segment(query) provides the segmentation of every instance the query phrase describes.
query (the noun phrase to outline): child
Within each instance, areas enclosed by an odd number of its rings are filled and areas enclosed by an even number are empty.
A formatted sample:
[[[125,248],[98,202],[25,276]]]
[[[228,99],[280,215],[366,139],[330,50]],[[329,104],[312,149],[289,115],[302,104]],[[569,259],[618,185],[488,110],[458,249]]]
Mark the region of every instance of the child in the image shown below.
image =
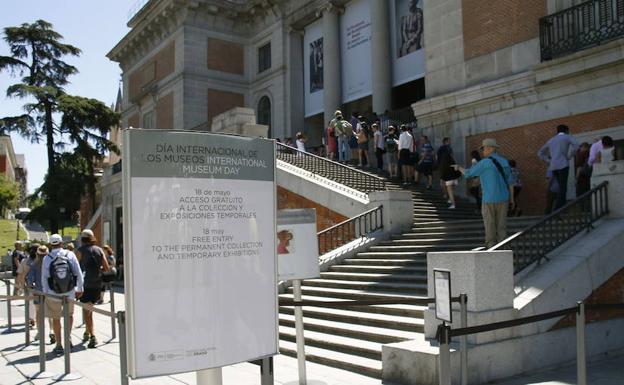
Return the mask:
[[[302,132],[298,132],[296,135],[296,143],[297,149],[301,152],[306,152],[305,143],[306,139],[303,133]]]

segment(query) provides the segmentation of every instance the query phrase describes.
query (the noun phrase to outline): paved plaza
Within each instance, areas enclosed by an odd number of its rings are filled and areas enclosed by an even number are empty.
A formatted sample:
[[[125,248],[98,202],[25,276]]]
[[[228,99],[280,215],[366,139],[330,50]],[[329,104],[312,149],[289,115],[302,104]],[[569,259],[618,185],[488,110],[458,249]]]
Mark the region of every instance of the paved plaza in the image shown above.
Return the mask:
[[[72,331],[72,339],[74,346],[71,357],[71,369],[83,375],[81,379],[69,382],[73,384],[106,385],[120,384],[119,359],[119,339],[111,339],[111,319],[99,314],[94,314],[97,336],[100,343],[96,349],[88,349],[80,342],[84,327],[81,323],[80,309],[76,308],[76,326]],[[51,379],[28,380],[28,376],[39,371],[37,342],[28,347],[24,347],[24,307],[22,301],[11,303],[15,333],[6,333],[7,309],[5,301],[0,301],[0,325],[3,332],[0,336],[0,385],[33,384],[47,384],[54,383]],[[380,381],[353,373],[312,363],[307,363],[308,385],[366,385],[381,384]],[[590,364],[588,368],[588,383],[592,385],[624,385],[624,355]],[[553,370],[494,383],[500,385],[518,385],[531,384],[570,385],[575,384],[576,369],[573,365]],[[245,363],[223,368],[223,385],[260,385],[260,367],[252,364]],[[275,384],[284,385],[298,385],[297,360],[279,354],[274,360]],[[130,384],[196,384],[194,372],[177,375],[138,380],[130,380]],[[63,357],[56,357],[51,353],[53,346],[47,345],[46,370],[58,374],[63,372],[64,364]],[[124,294],[116,293],[115,298],[116,310],[124,310]],[[110,309],[109,297],[107,293],[105,303],[97,307],[106,310]],[[0,292],[5,293],[4,287],[0,287]]]

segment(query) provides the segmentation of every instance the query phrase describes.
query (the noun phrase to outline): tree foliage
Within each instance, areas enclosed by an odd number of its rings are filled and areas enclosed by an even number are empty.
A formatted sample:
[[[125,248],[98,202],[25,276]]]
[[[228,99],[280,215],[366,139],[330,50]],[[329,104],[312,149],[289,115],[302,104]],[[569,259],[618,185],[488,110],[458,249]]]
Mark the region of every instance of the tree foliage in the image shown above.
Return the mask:
[[[6,209],[12,210],[17,208],[18,200],[20,192],[19,189],[19,184],[15,182],[9,180],[2,175],[0,175],[0,213],[4,216]]]
[[[81,52],[78,48],[62,42],[63,37],[52,29],[52,24],[42,20],[38,20],[31,24],[25,23],[17,27],[4,28],[4,40],[10,47],[11,56],[0,56],[0,71],[8,71],[21,81],[8,87],[7,96],[26,100],[23,114],[0,119],[0,133],[16,132],[35,143],[45,142],[47,150],[48,172],[45,183],[40,187],[41,196],[45,197],[42,211],[49,215],[51,231],[58,232],[59,209],[65,197],[58,194],[61,175],[57,175],[57,169],[61,170],[64,150],[73,149],[75,158],[93,176],[94,164],[108,151],[118,152],[116,146],[106,138],[109,130],[119,122],[119,115],[101,102],[97,100],[67,94],[63,88],[69,83],[69,77],[77,73],[78,69],[62,60],[66,56],[79,56]],[[95,178],[87,178],[86,192],[91,194],[95,193]]]

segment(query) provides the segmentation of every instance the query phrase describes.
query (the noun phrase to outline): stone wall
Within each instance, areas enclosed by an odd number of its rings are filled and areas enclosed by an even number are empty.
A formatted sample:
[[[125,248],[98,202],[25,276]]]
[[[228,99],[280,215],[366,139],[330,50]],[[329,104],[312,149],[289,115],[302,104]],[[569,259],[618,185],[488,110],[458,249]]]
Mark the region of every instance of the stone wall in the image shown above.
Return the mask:
[[[159,51],[155,53],[151,59],[129,75],[129,98],[131,100],[140,95],[144,86],[151,83],[160,81],[170,74],[174,72],[175,68],[175,42],[173,41]]]
[[[165,129],[174,129],[174,97],[173,92],[171,92],[159,98],[156,104],[156,128]]]
[[[207,119],[210,125],[214,117],[235,107],[245,107],[245,101],[244,94],[220,90],[214,89],[208,89],[207,112]]]
[[[546,174],[547,164],[537,157],[537,152],[546,141],[556,134],[556,127],[560,124],[569,125],[572,135],[579,134],[624,125],[624,105],[618,107],[605,109],[597,111],[524,125],[496,131],[467,136],[465,140],[465,154],[469,155],[472,150],[478,149],[484,138],[495,138],[501,147],[499,152],[507,158],[516,160],[523,184],[523,188],[519,200],[519,206],[527,214],[542,214],[545,208],[547,187]],[[468,157],[465,162],[469,164]]]
[[[244,75],[245,62],[244,57],[244,49],[243,45],[237,43],[209,37],[207,40],[207,68],[213,70],[231,73],[240,75]]]
[[[316,209],[317,221],[317,232],[324,230],[348,219],[348,218],[314,202],[306,198],[285,189],[285,188],[278,186],[277,189],[277,206],[278,210],[289,209],[312,208]]]
[[[501,49],[539,36],[539,18],[546,15],[546,0],[503,0],[493,1],[471,0],[462,0],[463,29],[464,45],[464,56],[466,60],[496,51]]]

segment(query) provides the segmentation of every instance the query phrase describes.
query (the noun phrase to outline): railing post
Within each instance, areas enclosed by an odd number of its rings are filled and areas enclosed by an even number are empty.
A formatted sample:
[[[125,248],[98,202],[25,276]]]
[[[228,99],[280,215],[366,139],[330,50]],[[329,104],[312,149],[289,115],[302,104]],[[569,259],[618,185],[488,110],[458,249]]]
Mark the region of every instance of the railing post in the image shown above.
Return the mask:
[[[468,385],[468,356],[467,335],[461,335],[460,338],[460,348],[461,370],[461,385]],[[463,293],[459,295],[460,301],[460,327],[463,328],[467,327],[467,295]]]
[[[56,374],[46,371],[46,362],[45,339],[46,335],[45,320],[45,296],[42,294],[38,294],[39,310],[37,316],[38,329],[39,341],[39,371],[33,374],[28,377],[30,379],[41,379],[54,377]]]
[[[25,331],[25,346],[29,345],[31,340],[30,335],[30,300],[28,299],[28,295],[29,293],[28,288],[24,288],[24,302],[25,310],[24,308],[25,314],[24,319],[25,319],[24,323]]]
[[[450,327],[444,323],[438,327],[439,355],[439,385],[451,385],[451,373],[450,350]]]
[[[9,333],[12,332],[12,315],[11,302],[10,298],[11,294],[10,284],[10,280],[6,279],[8,280],[4,280],[6,287],[7,297],[8,297],[6,302],[7,306],[7,310],[8,326],[7,330]]]
[[[113,286],[111,281],[111,283],[109,283],[110,301],[110,312],[112,313],[111,318],[111,339],[115,339],[116,337],[116,324],[115,299]]]
[[[274,383],[273,357],[266,357],[261,360],[261,385],[273,385]]]
[[[64,366],[64,373],[52,378],[56,381],[70,381],[82,378],[82,375],[78,372],[71,372],[71,326],[69,308],[69,300],[67,296],[62,296],[63,325]]]
[[[129,381],[128,377],[127,362],[127,350],[126,331],[125,312],[120,310],[117,314],[117,319],[119,327],[119,343],[120,369],[121,385],[128,385]]]
[[[298,368],[299,378],[299,385],[306,385],[307,381],[306,367],[305,346],[304,328],[302,306],[294,306],[295,320],[296,341],[297,351]],[[297,279],[293,281],[293,297],[295,301],[302,301],[301,280]]]
[[[587,385],[586,362],[586,351],[585,328],[585,304],[582,302],[578,302],[578,307],[576,319],[577,351],[577,385]]]

